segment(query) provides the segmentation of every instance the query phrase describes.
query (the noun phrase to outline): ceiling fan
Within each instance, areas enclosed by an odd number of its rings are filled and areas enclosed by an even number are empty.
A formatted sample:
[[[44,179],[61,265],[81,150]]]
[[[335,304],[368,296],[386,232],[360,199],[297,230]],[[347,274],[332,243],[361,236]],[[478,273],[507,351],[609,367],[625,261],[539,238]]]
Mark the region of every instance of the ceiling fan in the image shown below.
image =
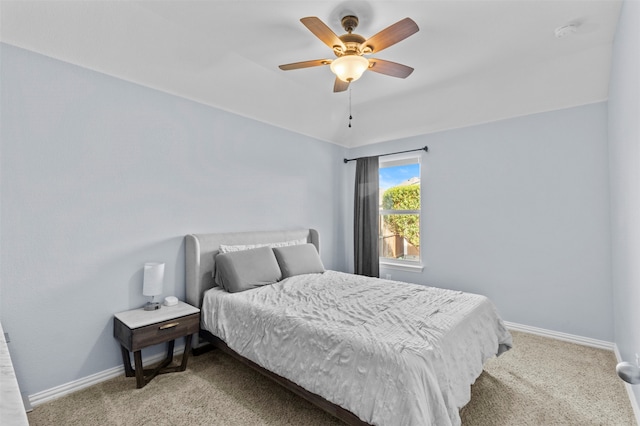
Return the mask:
[[[351,82],[357,80],[367,69],[382,74],[400,78],[406,78],[415,70],[408,66],[393,62],[375,58],[366,58],[362,56],[377,53],[399,42],[416,33],[419,29],[416,23],[410,18],[405,18],[386,28],[367,39],[353,32],[359,22],[356,16],[349,15],[342,18],[341,23],[346,33],[338,37],[326,24],[316,17],[305,17],[300,20],[307,28],[323,42],[332,49],[337,58],[333,60],[329,59],[320,59],[280,65],[279,68],[283,70],[291,70],[325,65],[329,65],[336,78],[334,84],[334,92],[341,92],[346,90]]]

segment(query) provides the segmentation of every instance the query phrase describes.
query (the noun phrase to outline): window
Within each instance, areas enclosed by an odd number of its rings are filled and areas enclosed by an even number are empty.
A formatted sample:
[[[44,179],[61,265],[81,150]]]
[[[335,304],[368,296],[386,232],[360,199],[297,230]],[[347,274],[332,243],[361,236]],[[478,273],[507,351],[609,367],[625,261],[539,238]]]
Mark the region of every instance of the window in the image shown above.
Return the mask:
[[[380,158],[379,171],[380,204],[379,217],[379,239],[380,261],[382,264],[412,267],[421,266],[420,247],[420,216],[421,212],[420,189],[420,157],[415,154],[408,156],[395,156],[388,159]]]

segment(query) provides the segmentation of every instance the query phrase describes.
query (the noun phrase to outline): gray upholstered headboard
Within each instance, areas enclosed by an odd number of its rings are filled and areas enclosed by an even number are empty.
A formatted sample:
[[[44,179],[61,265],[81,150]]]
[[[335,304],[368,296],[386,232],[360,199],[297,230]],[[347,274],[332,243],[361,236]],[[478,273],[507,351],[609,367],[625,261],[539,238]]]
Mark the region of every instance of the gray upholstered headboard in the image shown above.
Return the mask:
[[[218,252],[220,244],[231,245],[258,244],[281,242],[306,238],[308,242],[314,244],[319,252],[319,236],[317,231],[313,229],[299,229],[295,230],[246,232],[232,233],[190,234],[185,236],[186,302],[199,308],[201,307],[204,292],[214,286],[212,273],[215,263],[214,257]]]

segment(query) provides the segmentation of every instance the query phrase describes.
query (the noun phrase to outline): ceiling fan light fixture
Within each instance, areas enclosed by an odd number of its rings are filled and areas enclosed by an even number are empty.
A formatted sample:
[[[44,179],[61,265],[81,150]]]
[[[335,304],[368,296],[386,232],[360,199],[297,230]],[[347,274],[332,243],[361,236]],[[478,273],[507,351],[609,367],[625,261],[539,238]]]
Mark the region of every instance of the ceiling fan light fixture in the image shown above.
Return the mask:
[[[345,55],[334,60],[330,65],[331,71],[341,80],[345,82],[352,82],[358,80],[369,66],[369,61],[364,57],[356,55]]]

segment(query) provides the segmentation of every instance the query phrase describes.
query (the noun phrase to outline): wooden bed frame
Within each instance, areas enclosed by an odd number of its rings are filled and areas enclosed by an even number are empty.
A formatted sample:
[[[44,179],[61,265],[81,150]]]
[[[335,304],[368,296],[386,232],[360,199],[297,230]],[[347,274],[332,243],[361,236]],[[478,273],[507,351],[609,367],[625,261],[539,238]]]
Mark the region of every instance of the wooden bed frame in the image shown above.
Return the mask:
[[[201,309],[204,292],[214,286],[213,277],[213,272],[215,265],[215,256],[218,252],[220,244],[234,245],[261,244],[303,239],[310,243],[314,244],[319,251],[319,240],[318,231],[311,229],[297,229],[299,230],[203,234],[188,234],[185,239],[186,302]],[[266,369],[235,352],[216,336],[201,327],[199,337],[210,344],[257,371],[323,410],[350,425],[359,426],[369,425],[354,414],[316,394],[310,392],[297,384]],[[203,352],[202,342],[198,340],[194,348],[194,356]]]

